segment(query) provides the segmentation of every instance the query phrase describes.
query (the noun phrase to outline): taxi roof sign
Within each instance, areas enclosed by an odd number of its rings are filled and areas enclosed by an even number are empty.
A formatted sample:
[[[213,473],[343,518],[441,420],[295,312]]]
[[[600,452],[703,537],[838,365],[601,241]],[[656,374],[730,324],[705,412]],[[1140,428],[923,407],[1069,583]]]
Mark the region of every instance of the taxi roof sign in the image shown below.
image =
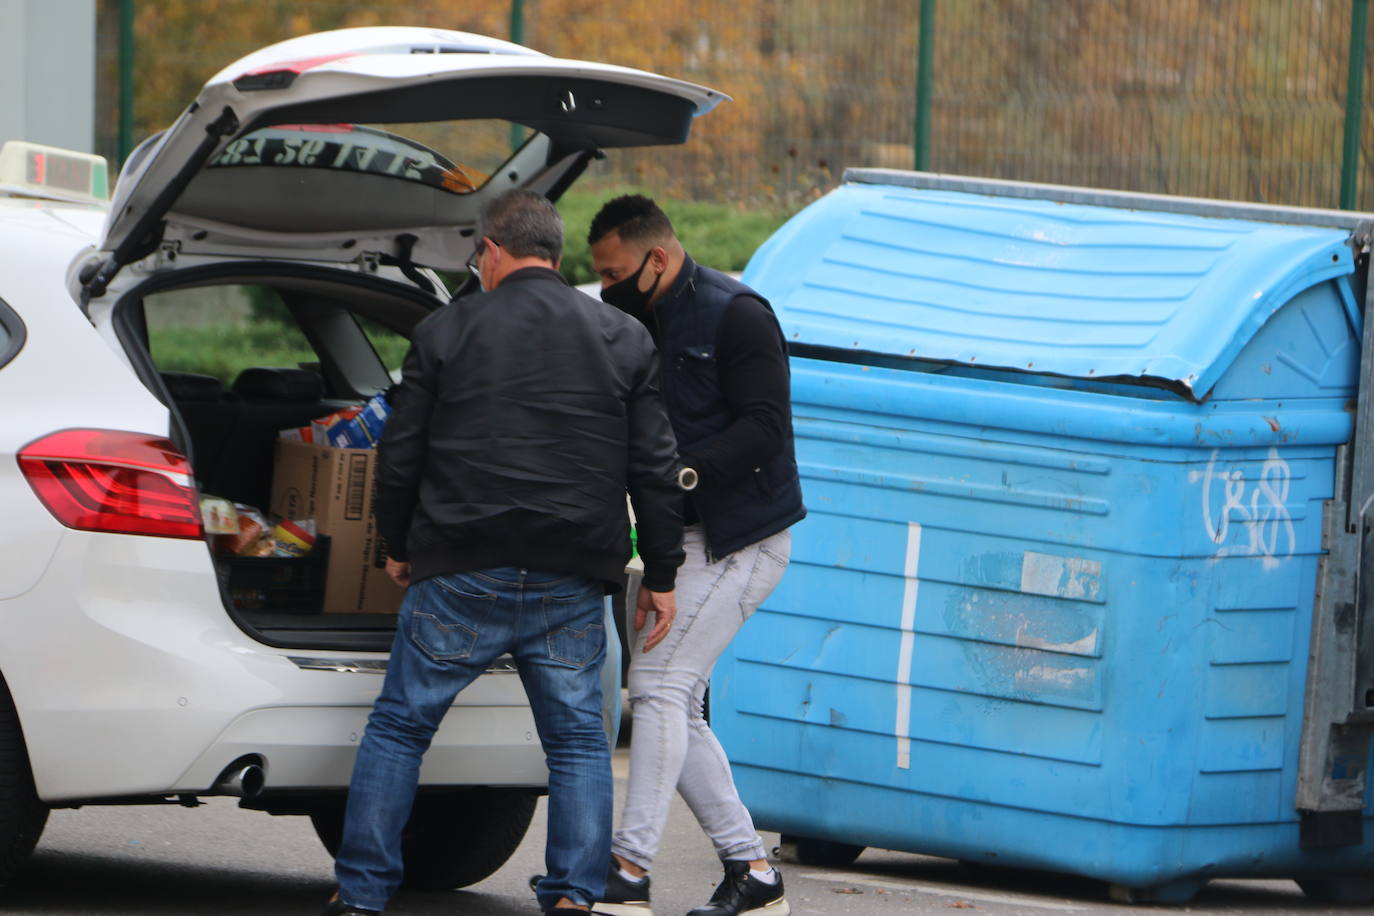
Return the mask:
[[[86,203],[106,203],[109,198],[109,178],[107,161],[100,156],[22,141],[7,141],[0,148],[0,195],[35,197]]]

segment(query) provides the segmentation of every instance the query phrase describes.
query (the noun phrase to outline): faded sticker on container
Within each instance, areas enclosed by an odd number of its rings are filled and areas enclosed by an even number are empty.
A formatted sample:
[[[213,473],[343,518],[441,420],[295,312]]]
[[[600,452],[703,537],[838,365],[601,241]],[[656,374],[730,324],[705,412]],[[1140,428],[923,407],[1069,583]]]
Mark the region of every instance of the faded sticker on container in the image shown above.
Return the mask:
[[[901,616],[901,637],[896,685],[896,709],[895,736],[897,744],[896,764],[899,769],[910,769],[911,763],[910,725],[912,697],[911,676],[914,648],[915,613],[919,588],[918,573],[922,528],[918,522],[908,522],[904,568],[904,589]]]
[[[1100,601],[1101,581],[1101,562],[1078,557],[1064,557],[1028,551],[1023,554],[1020,589],[1023,593],[1078,600]]]

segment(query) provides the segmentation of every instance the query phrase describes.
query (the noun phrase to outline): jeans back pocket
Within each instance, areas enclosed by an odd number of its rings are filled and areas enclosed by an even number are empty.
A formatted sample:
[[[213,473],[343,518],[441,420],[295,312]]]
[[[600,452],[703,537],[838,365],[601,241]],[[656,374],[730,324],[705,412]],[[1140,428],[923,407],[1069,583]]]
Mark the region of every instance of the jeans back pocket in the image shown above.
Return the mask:
[[[593,588],[567,597],[548,595],[543,598],[548,654],[552,660],[577,668],[599,660],[604,654],[606,643],[605,627],[602,622],[603,603],[600,588]]]
[[[459,660],[469,658],[476,647],[483,623],[487,621],[496,603],[497,595],[482,590],[459,576],[441,576],[411,586],[423,590],[411,615],[410,636],[415,645],[434,661]]]

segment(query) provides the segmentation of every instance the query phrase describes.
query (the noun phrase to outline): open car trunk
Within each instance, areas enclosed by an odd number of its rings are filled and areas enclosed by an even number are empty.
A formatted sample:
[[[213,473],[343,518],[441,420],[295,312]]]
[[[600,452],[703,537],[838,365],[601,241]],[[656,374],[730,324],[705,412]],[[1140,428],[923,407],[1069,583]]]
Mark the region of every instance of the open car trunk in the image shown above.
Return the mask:
[[[172,438],[190,458],[199,493],[261,512],[269,527],[282,518],[320,528],[315,547],[301,558],[230,554],[232,536],[205,535],[227,610],[254,637],[274,646],[382,651],[390,647],[401,590],[386,580],[380,543],[370,516],[374,451],[330,449],[302,443],[281,444],[281,434],[339,410],[364,403],[390,386],[413,325],[444,301],[405,282],[331,268],[263,262],[189,268],[145,283],[125,294],[115,306],[113,326],[135,369],[170,408]],[[277,360],[240,368],[228,361],[261,340],[264,333],[272,337]],[[210,335],[188,322],[188,313],[207,313],[218,337],[206,353],[186,341]],[[222,323],[225,309],[250,308],[256,320],[235,325]],[[284,345],[296,345],[293,364],[279,357]],[[280,464],[294,466],[294,476],[281,476]],[[332,518],[325,503],[337,500]]]
[[[278,446],[279,433],[372,398],[390,386],[411,328],[448,297],[433,271],[461,272],[478,243],[482,208],[509,189],[528,189],[554,201],[604,150],[683,143],[696,119],[727,98],[713,89],[648,72],[603,63],[554,58],[509,43],[461,32],[409,27],[366,27],[294,37],[234,62],[210,79],[176,122],[135,149],[124,165],[98,245],[74,262],[67,278],[77,299],[102,333],[112,332],[141,379],[171,409],[171,438],[189,455],[200,492],[298,522],[343,492],[348,537],[319,511],[319,533],[330,536],[323,596],[310,560],[214,557],[228,609],[246,630],[265,643],[302,648],[387,649],[401,592],[386,580],[375,526],[369,534],[371,469],[367,454],[353,455],[323,478],[316,460],[296,502],[283,498],[273,472],[303,450]],[[163,346],[176,329],[208,311],[195,301],[228,287],[252,289],[250,309],[277,314],[279,336],[298,342],[284,349],[276,339],[204,344],[188,362],[185,348]],[[345,567],[366,570],[351,596],[339,580]],[[227,353],[272,354],[227,362]],[[241,320],[225,328],[262,326]],[[262,570],[262,584],[245,581]]]

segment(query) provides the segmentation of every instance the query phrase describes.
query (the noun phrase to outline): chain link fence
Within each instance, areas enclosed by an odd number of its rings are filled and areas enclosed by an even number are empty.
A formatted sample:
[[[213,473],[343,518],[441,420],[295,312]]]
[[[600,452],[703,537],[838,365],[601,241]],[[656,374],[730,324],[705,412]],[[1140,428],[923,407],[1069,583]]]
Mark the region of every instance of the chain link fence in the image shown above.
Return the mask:
[[[1352,0],[939,0],[929,40],[933,58],[926,160],[932,170],[991,177],[1308,206],[1339,206],[1349,60],[1364,44],[1352,31]],[[916,160],[918,0],[660,0],[611,4],[589,0],[508,0],[479,9],[447,0],[399,0],[384,6],[368,0],[142,0],[134,6],[134,139],[170,122],[205,80],[226,63],[264,44],[304,32],[355,25],[421,24],[508,36],[512,2],[521,4],[525,44],[543,52],[643,67],[718,88],[735,99],[699,122],[686,146],[615,153],[586,176],[592,187],[640,186],[662,196],[792,210],[834,186],[847,166],[911,167]],[[119,0],[101,0],[101,151],[117,159]],[[1356,208],[1374,211],[1374,181],[1367,176],[1374,122],[1361,98]]]

